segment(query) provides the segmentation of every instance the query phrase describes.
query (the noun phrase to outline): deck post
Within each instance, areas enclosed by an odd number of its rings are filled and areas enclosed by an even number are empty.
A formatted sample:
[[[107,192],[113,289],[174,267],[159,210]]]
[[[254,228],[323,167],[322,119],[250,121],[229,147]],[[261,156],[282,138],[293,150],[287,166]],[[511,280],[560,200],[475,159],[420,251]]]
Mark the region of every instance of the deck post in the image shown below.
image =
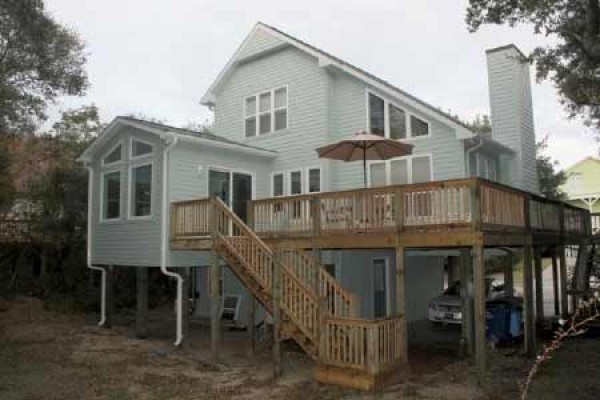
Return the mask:
[[[280,300],[281,296],[281,268],[279,257],[275,250],[274,257],[272,278],[273,324],[273,379],[275,380],[280,377],[282,372],[281,363],[281,310],[280,306],[281,302]]]
[[[568,298],[567,289],[567,269],[565,248],[564,244],[558,247],[560,263],[559,262],[560,288],[561,314],[564,319],[568,318],[569,314]]]
[[[137,299],[136,320],[136,337],[140,339],[145,339],[148,335],[147,319],[148,315],[148,267],[136,267],[136,295]]]
[[[462,335],[461,336],[461,353],[468,355],[473,355],[474,350],[473,331],[473,314],[472,279],[472,270],[470,249],[466,248],[460,249],[459,262],[460,268],[461,296],[462,318],[463,322],[461,326]]]
[[[514,260],[513,250],[507,249],[506,261],[504,265],[504,293],[506,297],[514,297],[514,278],[513,274]]]
[[[106,272],[106,289],[105,287],[106,316],[105,323],[103,327],[111,329],[114,321],[115,307],[114,294],[115,268],[113,265],[109,265],[105,268]]]
[[[537,326],[541,329],[544,319],[544,307],[543,284],[543,277],[542,254],[542,250],[540,247],[536,247],[534,251],[535,257],[535,295],[536,317]]]
[[[525,353],[529,356],[535,356],[535,330],[534,315],[533,292],[533,271],[532,254],[533,250],[530,236],[528,239],[524,246],[523,269],[523,286],[524,308],[524,336],[525,334],[524,347]]]
[[[182,340],[181,347],[185,349],[189,348],[189,340],[188,336],[189,330],[189,322],[190,318],[189,305],[190,279],[190,267],[185,267],[181,269],[180,274],[182,278],[182,300],[180,304],[181,310],[178,311],[181,313],[182,319]]]
[[[248,357],[253,357],[256,353],[256,334],[255,330],[256,320],[256,314],[257,304],[256,300],[252,294],[250,294],[250,308],[249,317],[247,325],[248,343]]]
[[[399,334],[401,335],[402,350],[402,359],[404,362],[408,361],[407,332],[407,321],[405,315],[405,248],[401,240],[398,240],[396,251],[396,314],[403,317]]]
[[[216,363],[219,361],[219,352],[220,348],[222,331],[221,326],[221,316],[222,302],[220,290],[221,267],[215,245],[213,247],[212,256],[212,260],[210,268],[210,298],[211,320],[211,357],[213,362]]]
[[[557,256],[557,247],[553,246],[551,249],[552,265],[553,288],[554,304],[554,315],[559,317],[560,313],[560,307],[559,278]]]
[[[486,299],[485,294],[485,273],[484,248],[482,244],[477,244],[473,246],[473,271],[474,293],[475,352],[475,359],[478,370],[480,381],[483,377],[486,370],[486,314],[485,303]]]

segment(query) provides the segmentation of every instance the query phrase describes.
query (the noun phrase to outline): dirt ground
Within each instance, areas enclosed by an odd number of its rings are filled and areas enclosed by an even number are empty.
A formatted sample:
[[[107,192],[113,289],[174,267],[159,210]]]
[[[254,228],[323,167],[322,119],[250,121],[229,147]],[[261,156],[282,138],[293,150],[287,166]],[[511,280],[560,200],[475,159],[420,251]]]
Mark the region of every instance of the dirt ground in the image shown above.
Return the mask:
[[[490,350],[490,369],[484,385],[477,385],[473,367],[466,361],[454,362],[454,356],[415,349],[411,351],[411,373],[404,382],[375,393],[366,393],[317,384],[312,379],[312,361],[290,348],[284,353],[283,376],[276,383],[271,380],[270,354],[266,346],[253,357],[246,356],[246,332],[226,331],[221,362],[215,365],[209,361],[209,327],[192,324],[191,344],[189,350],[175,350],[171,344],[174,324],[167,313],[153,315],[149,340],[134,339],[131,317],[124,316],[111,330],[94,326],[94,315],[62,314],[46,311],[38,300],[22,297],[8,302],[0,302],[0,400],[102,399],[115,400],[139,399],[146,400],[181,399],[362,399],[511,399],[518,398],[518,385],[525,373],[527,362],[516,349]],[[533,387],[532,399],[599,399],[600,392],[597,378],[600,372],[600,339],[574,341],[543,370]]]

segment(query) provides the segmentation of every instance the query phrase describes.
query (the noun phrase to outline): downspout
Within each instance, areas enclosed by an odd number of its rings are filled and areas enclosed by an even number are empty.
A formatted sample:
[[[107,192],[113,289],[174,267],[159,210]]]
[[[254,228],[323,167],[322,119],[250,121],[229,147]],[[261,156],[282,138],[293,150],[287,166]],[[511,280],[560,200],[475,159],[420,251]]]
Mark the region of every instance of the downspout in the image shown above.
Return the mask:
[[[470,148],[466,150],[465,157],[465,165],[466,169],[467,177],[471,177],[470,164],[470,154],[476,150],[477,150],[483,146],[483,141],[481,137],[480,136],[476,136],[477,140],[478,139],[479,143]],[[476,165],[478,168],[477,164]]]
[[[162,273],[167,276],[175,278],[177,282],[176,317],[176,335],[175,346],[180,346],[183,339],[183,318],[182,314],[183,292],[183,278],[179,274],[172,272],[167,269],[168,231],[169,200],[168,191],[169,170],[168,166],[169,160],[169,153],[178,144],[178,137],[174,135],[170,135],[166,141],[167,145],[163,153],[162,180],[162,197],[161,250],[161,263],[160,268]]]
[[[93,186],[94,176],[93,169],[89,162],[85,162],[85,167],[88,171],[88,194],[87,227],[87,252],[86,256],[87,262],[87,267],[92,270],[101,272],[101,300],[100,321],[98,322],[98,326],[103,326],[106,321],[106,269],[92,265],[92,221],[93,215],[92,211],[93,207]]]

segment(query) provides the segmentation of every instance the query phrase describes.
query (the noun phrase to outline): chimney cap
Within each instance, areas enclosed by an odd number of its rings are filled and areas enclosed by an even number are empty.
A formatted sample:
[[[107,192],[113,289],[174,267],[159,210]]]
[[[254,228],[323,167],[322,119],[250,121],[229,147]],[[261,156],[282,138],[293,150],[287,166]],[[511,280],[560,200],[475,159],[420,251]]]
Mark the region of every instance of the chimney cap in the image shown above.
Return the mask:
[[[489,49],[486,50],[486,54],[507,50],[512,48],[513,49],[518,52],[521,57],[526,58],[527,58],[524,54],[515,44],[514,45],[513,43],[505,45]]]

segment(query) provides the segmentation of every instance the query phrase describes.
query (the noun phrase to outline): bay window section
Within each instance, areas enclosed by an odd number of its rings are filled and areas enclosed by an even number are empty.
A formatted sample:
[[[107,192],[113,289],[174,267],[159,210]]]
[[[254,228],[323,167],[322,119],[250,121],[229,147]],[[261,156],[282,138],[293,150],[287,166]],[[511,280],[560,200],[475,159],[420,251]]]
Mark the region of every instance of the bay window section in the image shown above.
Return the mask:
[[[407,134],[406,125],[406,113],[402,110],[398,108],[391,104],[388,105],[389,119],[389,128],[390,132],[389,137],[392,139],[405,139]]]
[[[107,220],[114,220],[120,218],[121,190],[121,171],[114,171],[112,172],[107,172],[103,173],[102,192],[103,190],[102,207],[102,219]]]
[[[152,205],[152,164],[148,164],[146,165],[136,166],[131,168],[131,217],[147,217],[151,215]]]
[[[122,146],[123,145],[119,144],[111,150],[108,155],[103,158],[102,163],[103,165],[107,165],[112,164],[118,162],[122,160]]]
[[[385,136],[385,105],[383,99],[373,94],[369,93],[369,113],[370,133],[374,135]]]
[[[411,136],[414,137],[418,137],[425,136],[429,135],[429,124],[426,122],[414,116],[411,116]]]

